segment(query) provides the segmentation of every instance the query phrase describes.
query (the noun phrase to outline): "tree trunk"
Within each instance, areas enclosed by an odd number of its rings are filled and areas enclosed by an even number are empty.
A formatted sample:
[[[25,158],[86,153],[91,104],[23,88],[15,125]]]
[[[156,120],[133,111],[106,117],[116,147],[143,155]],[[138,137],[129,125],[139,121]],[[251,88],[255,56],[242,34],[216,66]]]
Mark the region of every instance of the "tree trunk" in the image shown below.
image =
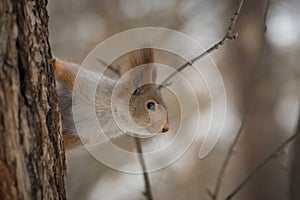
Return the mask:
[[[292,156],[290,180],[290,200],[299,200],[300,198],[300,189],[299,191],[300,183],[300,112],[299,115],[298,123],[296,131],[297,136],[295,139],[294,144],[293,142]]]
[[[48,17],[46,9],[47,0],[1,0],[0,3],[0,199],[66,199],[65,192],[66,165],[61,133],[60,116],[55,89],[55,81],[51,61],[51,52],[48,40]]]

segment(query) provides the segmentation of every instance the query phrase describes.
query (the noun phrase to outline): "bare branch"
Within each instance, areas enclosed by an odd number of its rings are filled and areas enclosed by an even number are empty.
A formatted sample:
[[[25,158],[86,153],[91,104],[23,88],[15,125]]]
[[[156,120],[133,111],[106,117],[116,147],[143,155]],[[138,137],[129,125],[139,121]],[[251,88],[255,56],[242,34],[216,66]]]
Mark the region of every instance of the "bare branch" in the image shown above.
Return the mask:
[[[99,58],[97,58],[97,61],[103,65],[105,66],[119,77],[121,77],[121,75],[120,68],[117,69],[113,66],[112,65],[108,65],[108,63],[107,63],[101,59]]]
[[[300,112],[299,110],[298,119],[298,123],[296,128],[296,132],[297,136],[294,141],[293,147],[291,149],[291,157],[290,170],[289,174],[290,172],[289,178],[290,176],[290,184],[289,199],[292,200],[296,200],[300,198],[299,186],[300,180],[300,167],[299,169],[300,163],[299,155],[300,149]]]
[[[234,30],[244,2],[244,0],[240,0],[239,3],[238,7],[234,14],[231,18],[230,24],[224,37],[218,42],[213,45],[208,49],[194,58],[180,66],[177,70],[169,75],[162,83],[159,88],[160,90],[164,85],[169,84],[170,84],[169,81],[179,72],[183,70],[187,67],[190,66],[196,61],[207,55],[216,50],[221,46],[228,40],[235,40],[238,35],[238,34],[233,32]]]
[[[135,137],[136,148],[138,153],[139,161],[141,165],[143,172],[144,181],[145,185],[145,190],[143,193],[147,200],[153,200],[151,189],[151,186],[149,178],[147,171],[146,166],[143,155],[142,147],[140,141],[141,140],[137,137]],[[121,74],[120,69],[116,69],[114,66],[110,65],[109,65],[104,61],[99,58],[96,60],[103,65],[106,66],[119,77],[121,77]]]
[[[239,139],[242,134],[243,129],[249,114],[248,109],[245,112],[244,117],[243,117],[241,125],[235,138],[234,139],[234,140],[230,146],[223,163],[222,164],[221,168],[218,175],[214,192],[211,196],[214,197],[211,199],[216,200],[217,198],[219,193],[223,180],[225,172],[233,154],[234,149]]]
[[[225,172],[233,154],[234,149],[240,138],[242,134],[244,126],[248,118],[249,114],[251,98],[255,85],[254,83],[255,81],[254,77],[253,77],[250,84],[249,84],[251,88],[249,89],[248,98],[248,102],[246,106],[245,111],[240,128],[239,129],[237,134],[229,148],[229,149],[225,157],[224,161],[218,174],[215,188],[214,193],[211,195],[213,200],[217,200],[219,192],[220,191]],[[262,59],[265,46],[264,34],[266,29],[266,20],[269,8],[270,2],[271,1],[267,0],[267,4],[265,9],[263,21],[263,26],[264,26],[262,34],[263,42],[261,50],[261,52],[258,57],[255,66],[253,70],[255,72],[260,65]]]
[[[135,140],[138,154],[140,163],[141,163],[142,168],[143,172],[144,181],[145,185],[145,191],[143,193],[145,196],[147,200],[153,200],[151,189],[151,186],[149,178],[146,167],[143,155],[142,147],[141,146],[140,139],[137,137],[135,137]]]
[[[208,196],[212,199],[215,199],[215,196],[209,188],[206,188],[206,192]]]
[[[299,133],[297,132],[291,136],[272,153],[262,162],[249,174],[248,174],[242,182],[224,199],[228,200],[232,199],[253,177],[266,165],[273,159],[274,159],[281,155],[283,151],[286,147],[288,145],[296,138]]]

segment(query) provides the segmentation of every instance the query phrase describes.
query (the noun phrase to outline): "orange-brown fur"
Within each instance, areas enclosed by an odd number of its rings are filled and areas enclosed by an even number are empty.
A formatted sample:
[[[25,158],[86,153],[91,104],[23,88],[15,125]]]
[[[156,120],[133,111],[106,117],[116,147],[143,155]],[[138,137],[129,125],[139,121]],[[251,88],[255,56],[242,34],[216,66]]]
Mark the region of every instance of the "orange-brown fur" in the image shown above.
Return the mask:
[[[76,76],[77,75],[66,66],[71,64],[62,61],[54,60],[54,71],[56,79],[61,82],[65,85],[70,89],[72,89],[75,81]],[[78,136],[74,135],[68,134],[63,133],[63,137],[65,149],[67,150],[72,149],[79,146],[82,146],[83,144],[81,140]]]
[[[54,69],[55,75],[57,80],[63,83],[70,89],[72,89],[75,81],[76,75],[76,74],[65,66],[69,64],[68,63],[56,60],[55,59],[54,65]],[[69,65],[71,65],[70,63]]]
[[[81,140],[79,136],[71,135],[63,135],[64,145],[65,149],[67,150],[74,149],[72,148],[83,146],[83,142]]]

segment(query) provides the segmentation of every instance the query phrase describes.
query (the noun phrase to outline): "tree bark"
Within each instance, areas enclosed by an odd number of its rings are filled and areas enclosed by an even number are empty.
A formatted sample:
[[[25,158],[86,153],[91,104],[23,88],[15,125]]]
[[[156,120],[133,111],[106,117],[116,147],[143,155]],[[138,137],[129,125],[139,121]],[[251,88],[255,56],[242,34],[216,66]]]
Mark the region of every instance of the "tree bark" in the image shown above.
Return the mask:
[[[65,156],[62,141],[60,116],[55,88],[55,80],[53,72],[51,60],[52,58],[48,40],[48,17],[46,8],[47,0],[1,0],[0,3],[0,199],[66,199],[65,192],[65,183],[66,173]]]

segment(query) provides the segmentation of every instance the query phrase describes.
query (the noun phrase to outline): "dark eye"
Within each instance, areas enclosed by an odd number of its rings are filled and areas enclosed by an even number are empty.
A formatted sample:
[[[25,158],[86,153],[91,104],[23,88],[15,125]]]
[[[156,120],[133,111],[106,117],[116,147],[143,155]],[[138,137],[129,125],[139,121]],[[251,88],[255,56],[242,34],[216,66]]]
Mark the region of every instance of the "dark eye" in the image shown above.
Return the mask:
[[[152,111],[155,111],[156,107],[156,104],[153,102],[151,101],[147,103],[147,108]]]

